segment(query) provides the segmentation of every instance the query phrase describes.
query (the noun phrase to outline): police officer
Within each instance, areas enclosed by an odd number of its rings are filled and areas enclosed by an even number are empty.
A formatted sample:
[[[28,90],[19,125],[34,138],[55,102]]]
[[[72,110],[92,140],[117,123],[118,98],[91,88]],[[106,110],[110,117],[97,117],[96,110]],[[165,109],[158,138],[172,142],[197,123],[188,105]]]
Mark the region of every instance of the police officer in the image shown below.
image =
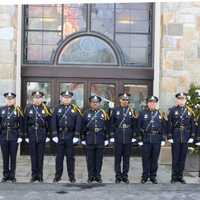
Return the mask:
[[[103,157],[104,145],[108,145],[108,116],[104,110],[100,108],[101,97],[94,95],[89,98],[90,105],[90,109],[89,109],[84,113],[83,118],[82,127],[83,139],[83,145],[86,141],[86,155],[88,174],[88,183],[95,181],[99,183],[102,183],[101,172],[103,160]]]
[[[141,183],[146,183],[149,177],[153,184],[157,184],[158,183],[156,178],[158,166],[158,160],[160,152],[161,144],[164,145],[165,143],[165,136],[164,132],[166,127],[166,122],[165,120],[157,108],[157,106],[158,98],[155,96],[151,96],[147,98],[147,109],[146,109],[140,113],[138,121],[139,141],[139,145],[141,146],[142,150],[142,160],[143,172],[142,176]]]
[[[116,178],[115,182],[118,183],[123,182],[128,184],[129,182],[128,175],[129,169],[129,165],[131,149],[131,143],[136,141],[134,137],[135,137],[135,119],[133,110],[129,107],[129,102],[130,94],[125,93],[121,93],[120,95],[119,93],[120,102],[120,106],[115,107],[112,112],[111,114],[110,125],[111,137],[110,141],[111,143],[115,142],[115,168]],[[121,162],[123,158],[123,166],[121,170]]]
[[[72,104],[72,99],[73,93],[69,91],[65,91],[61,93],[61,104],[56,107],[53,114],[52,121],[53,140],[57,145],[56,166],[56,170],[55,177],[53,181],[58,183],[61,179],[63,171],[63,166],[64,156],[66,156],[68,176],[71,183],[75,183],[75,172],[74,174],[75,167],[74,148],[73,143],[75,144],[79,142],[80,137],[81,121],[81,114],[80,110],[76,105]]]
[[[185,163],[188,147],[188,143],[193,143],[195,135],[195,128],[194,119],[192,113],[188,107],[186,105],[187,98],[187,94],[185,93],[178,93],[175,95],[176,99],[176,106],[170,108],[168,118],[168,141],[171,143],[172,147],[172,174],[171,183],[180,182],[184,184],[186,182],[183,178],[183,174]]]
[[[200,116],[199,116],[197,124],[196,137],[195,136],[196,141],[195,139],[195,145],[200,146]]]
[[[5,182],[9,180],[13,182],[16,182],[15,174],[16,166],[16,158],[17,154],[18,144],[22,142],[23,130],[23,114],[19,106],[16,106],[16,94],[14,93],[9,92],[4,94],[6,105],[0,108],[0,139],[1,147],[3,162],[3,177],[1,181],[1,182]]]
[[[29,145],[29,149],[31,160],[31,164],[32,176],[30,182],[34,182],[36,181],[43,182],[43,164],[45,148],[45,142],[49,142],[50,141],[49,136],[50,138],[50,123],[51,115],[50,110],[43,102],[44,93],[40,91],[34,91],[32,94],[33,100],[32,104],[28,105],[27,106],[25,110],[25,141],[30,144]]]

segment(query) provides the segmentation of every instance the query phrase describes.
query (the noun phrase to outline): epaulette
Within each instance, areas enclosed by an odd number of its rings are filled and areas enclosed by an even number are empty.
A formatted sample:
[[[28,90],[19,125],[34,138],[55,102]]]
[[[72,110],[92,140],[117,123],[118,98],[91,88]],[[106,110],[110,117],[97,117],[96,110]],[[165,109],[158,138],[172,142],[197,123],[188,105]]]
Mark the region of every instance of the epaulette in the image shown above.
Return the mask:
[[[161,116],[162,119],[167,120],[168,120],[167,114],[163,111],[158,110],[160,111],[159,112]]]
[[[72,104],[72,106],[75,111],[75,112],[79,112],[81,116],[83,115],[80,109],[76,104]]]
[[[133,117],[136,118],[138,117],[138,115],[135,110],[134,110],[130,107],[128,108],[130,112],[131,112]]]
[[[46,103],[42,103],[42,105],[46,115],[48,116],[52,116],[52,112],[49,110],[45,104]]]
[[[195,114],[193,110],[192,111],[192,107],[191,109],[187,104],[186,107],[189,113],[190,112],[195,118]]]
[[[103,113],[104,116],[106,120],[109,120],[109,115],[104,111],[106,110],[100,109]]]
[[[23,112],[20,107],[21,106],[15,106],[15,110],[16,110],[18,116],[22,116],[23,117],[24,116]]]

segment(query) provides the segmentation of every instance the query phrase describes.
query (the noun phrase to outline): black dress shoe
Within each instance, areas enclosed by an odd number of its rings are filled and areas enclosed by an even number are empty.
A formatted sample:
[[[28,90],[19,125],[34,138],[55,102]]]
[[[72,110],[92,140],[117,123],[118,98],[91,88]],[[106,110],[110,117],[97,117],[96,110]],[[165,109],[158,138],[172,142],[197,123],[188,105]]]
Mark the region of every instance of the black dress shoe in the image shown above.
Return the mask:
[[[87,181],[89,183],[91,183],[96,180],[95,179],[94,177],[89,177]]]
[[[98,183],[102,183],[103,182],[101,177],[95,177],[95,181]]]
[[[171,184],[175,184],[177,181],[177,179],[173,178],[171,180]]]
[[[73,177],[72,177],[70,178],[69,179],[70,183],[75,183],[76,181],[77,180]]]
[[[10,179],[8,177],[4,177],[1,179],[1,183],[4,183],[8,181]]]
[[[32,183],[38,180],[38,177],[33,177],[30,179],[30,183]]]
[[[54,183],[58,183],[61,179],[60,177],[55,177],[53,180]]]
[[[148,180],[148,178],[142,178],[141,181],[142,184],[145,184]]]
[[[119,184],[121,182],[121,178],[116,178],[115,181],[116,184]]]
[[[38,181],[40,182],[43,182],[43,177],[38,177]]]
[[[183,184],[186,184],[186,182],[183,178],[179,178],[178,181]]]
[[[122,181],[127,184],[129,184],[129,182],[128,178],[122,178]]]
[[[151,178],[153,179],[150,179],[153,184],[158,184],[158,182],[156,178]]]
[[[16,183],[16,178],[15,177],[13,178],[8,179],[13,183]]]

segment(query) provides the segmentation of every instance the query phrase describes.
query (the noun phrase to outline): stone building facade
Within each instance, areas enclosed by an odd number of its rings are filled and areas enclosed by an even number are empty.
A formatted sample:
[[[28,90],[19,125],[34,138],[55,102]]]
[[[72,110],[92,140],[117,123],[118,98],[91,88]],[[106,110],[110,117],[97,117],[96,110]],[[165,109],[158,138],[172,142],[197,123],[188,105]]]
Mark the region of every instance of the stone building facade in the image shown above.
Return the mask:
[[[17,10],[17,6],[14,5],[6,6],[1,5],[0,8],[0,91],[1,95],[0,96],[0,100],[1,104],[3,103],[3,99],[2,94],[7,91],[15,91],[16,89],[16,79],[17,57],[17,35],[17,31],[18,27],[17,16],[18,15]]]
[[[200,2],[185,2],[183,3],[162,3],[161,6],[161,41],[160,50],[161,54],[160,61],[160,68],[161,72],[160,77],[160,104],[165,110],[173,104],[173,99],[172,95],[179,91],[187,91],[191,83],[200,84],[200,69],[199,71],[200,63]]]
[[[152,53],[152,57],[154,70],[154,76],[152,79],[153,90],[149,92],[159,96],[161,110],[166,111],[174,104],[174,93],[181,91],[187,91],[191,83],[200,84],[200,6],[200,2],[180,2],[178,3],[154,3],[154,14],[157,18],[153,19],[154,26],[153,37],[154,35],[153,43],[154,49]],[[0,5],[0,105],[4,105],[3,93],[7,91],[16,91],[18,104],[19,104],[23,101],[24,95],[22,89],[24,88],[21,74],[26,67],[22,68],[23,53],[23,47],[22,42],[24,38],[22,29],[23,25],[23,6],[9,5],[10,6]],[[162,148],[161,163],[166,164],[170,164],[170,147],[168,146]],[[35,79],[39,80],[41,77],[37,77]],[[135,79],[137,80],[137,75],[135,75]],[[56,69],[53,73],[57,73]]]
[[[152,91],[156,94],[159,94],[160,100],[160,106],[164,111],[175,102],[173,96],[178,91],[186,90],[187,91],[191,83],[199,84],[200,76],[200,72],[199,68],[200,62],[200,2],[191,2],[185,3],[178,2],[180,3],[159,3],[160,11],[159,13],[160,17],[160,45],[159,72],[160,70],[159,81],[153,83],[155,84],[159,84],[159,91]],[[17,45],[21,45],[21,39],[18,37],[17,32],[20,27],[18,19],[20,19],[18,15],[22,15],[22,13],[18,13],[20,9],[14,5],[5,6],[1,4],[0,9],[0,95],[0,103],[3,104],[3,99],[2,95],[6,90],[16,90],[19,94],[17,95],[21,96],[21,91],[19,87],[20,84],[15,84],[22,80],[16,80],[17,62],[18,58],[21,63],[21,56],[16,56],[21,54],[21,52],[17,52]]]

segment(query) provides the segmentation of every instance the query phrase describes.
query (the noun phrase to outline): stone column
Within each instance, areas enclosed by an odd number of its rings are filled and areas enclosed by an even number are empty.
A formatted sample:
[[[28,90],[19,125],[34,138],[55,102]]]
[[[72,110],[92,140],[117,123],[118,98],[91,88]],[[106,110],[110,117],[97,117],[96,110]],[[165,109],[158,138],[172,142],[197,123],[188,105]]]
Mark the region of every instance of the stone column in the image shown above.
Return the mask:
[[[16,55],[17,23],[17,6],[13,5],[6,6],[4,5],[0,5],[0,105],[3,105],[4,103],[3,93],[7,91],[14,91],[15,93],[16,73]]]

